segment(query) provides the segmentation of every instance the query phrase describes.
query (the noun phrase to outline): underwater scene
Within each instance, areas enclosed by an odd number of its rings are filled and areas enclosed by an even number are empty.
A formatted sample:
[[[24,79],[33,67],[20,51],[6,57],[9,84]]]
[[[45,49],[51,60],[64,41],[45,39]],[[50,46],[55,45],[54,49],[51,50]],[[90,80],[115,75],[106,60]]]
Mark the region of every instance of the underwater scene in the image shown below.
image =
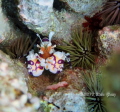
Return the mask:
[[[120,112],[120,0],[0,0],[0,112]]]

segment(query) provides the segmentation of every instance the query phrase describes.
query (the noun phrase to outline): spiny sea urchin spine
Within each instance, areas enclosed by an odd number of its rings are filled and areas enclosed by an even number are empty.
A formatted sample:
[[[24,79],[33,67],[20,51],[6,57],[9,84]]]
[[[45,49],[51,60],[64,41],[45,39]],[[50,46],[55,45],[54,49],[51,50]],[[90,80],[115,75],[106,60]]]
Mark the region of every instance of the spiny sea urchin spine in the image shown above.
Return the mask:
[[[103,87],[101,81],[102,79],[103,81],[102,77],[102,74],[98,73],[96,73],[95,69],[93,72],[87,71],[83,73],[85,83],[86,87],[86,93],[88,94],[85,94],[85,98],[88,105],[88,108],[89,112],[107,112],[106,109],[104,99]]]
[[[109,1],[103,6],[103,10],[99,13],[97,14],[100,15],[102,18],[101,26],[111,25],[120,24],[120,0],[116,1]]]
[[[24,56],[33,48],[35,41],[36,43],[37,38],[32,42],[31,43],[31,38],[23,33],[19,34],[21,35],[16,35],[14,32],[10,32],[7,34],[5,35],[9,37],[10,38],[14,40],[11,40],[8,44],[7,42],[7,46],[6,44],[1,46],[0,49],[2,49],[6,54],[10,55],[10,57],[14,59],[23,57]],[[15,39],[13,39],[14,36]],[[3,42],[4,44],[4,41]]]
[[[77,28],[77,29],[73,31],[71,37],[72,35],[72,43],[64,42],[67,44],[63,46],[57,46],[57,48],[69,53],[70,53],[70,58],[72,65],[72,67],[81,67],[85,69],[89,69],[93,67],[92,66],[96,63],[95,62],[97,56],[92,45],[93,45],[93,37],[91,32],[87,31],[84,31],[83,33],[83,29],[80,27]]]

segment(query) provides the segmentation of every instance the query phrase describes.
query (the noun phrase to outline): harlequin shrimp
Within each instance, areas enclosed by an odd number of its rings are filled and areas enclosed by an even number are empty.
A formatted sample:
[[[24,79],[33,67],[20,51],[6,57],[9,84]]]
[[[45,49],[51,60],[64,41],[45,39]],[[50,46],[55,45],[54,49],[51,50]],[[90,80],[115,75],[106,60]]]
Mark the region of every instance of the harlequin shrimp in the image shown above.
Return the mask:
[[[56,51],[58,52],[54,52],[52,56],[47,58],[46,61],[47,65],[46,63],[45,69],[48,70],[53,73],[57,73],[61,72],[64,66],[64,63],[66,56],[64,52],[62,52]]]
[[[50,38],[44,38],[42,39],[38,36],[40,38],[41,44],[36,46],[39,48],[39,52],[34,54],[34,51],[33,50],[29,52],[29,55],[27,56],[28,66],[28,72],[34,76],[38,76],[42,75],[42,74],[44,70],[44,69],[48,70],[53,73],[55,74],[61,72],[63,69],[64,65],[64,61],[65,61],[68,54],[67,54],[63,52],[56,51],[53,49],[57,46],[56,45],[52,45],[51,41],[52,37],[54,34],[54,32],[50,32],[49,37]]]
[[[27,58],[27,62],[28,66],[27,66],[29,74],[33,75],[34,76],[38,76],[43,73],[45,64],[45,60],[41,58],[41,62],[39,58],[39,61],[37,57],[38,57],[38,55],[36,52],[34,55],[34,50],[30,50],[32,51],[29,51],[29,55],[25,58]]]
[[[41,45],[39,46],[38,44],[37,47],[40,48],[39,53],[40,57],[44,58],[42,59],[47,59],[49,57],[54,53],[54,49],[56,46],[57,45],[52,46],[51,40],[53,35],[54,35],[54,32],[50,32],[49,37],[49,39],[47,38],[46,37],[41,40],[41,38],[39,37],[41,41]]]

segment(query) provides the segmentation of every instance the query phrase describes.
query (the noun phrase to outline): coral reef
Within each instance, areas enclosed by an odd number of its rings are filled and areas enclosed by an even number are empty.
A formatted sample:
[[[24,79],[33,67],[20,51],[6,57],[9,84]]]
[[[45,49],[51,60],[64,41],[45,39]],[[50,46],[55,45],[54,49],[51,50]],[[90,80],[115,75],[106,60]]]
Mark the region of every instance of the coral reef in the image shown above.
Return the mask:
[[[120,26],[118,25],[115,25],[111,26],[107,26],[103,28],[103,29],[99,31],[99,36],[101,43],[99,41],[99,48],[101,49],[101,53],[102,52],[106,55],[108,56],[113,52],[116,47],[119,47],[120,43]],[[101,47],[103,48],[100,48]]]
[[[24,66],[19,62],[15,62],[12,60],[5,54],[1,51],[0,52],[0,84],[0,111],[3,112],[10,112],[8,111],[17,112],[21,112],[19,111],[26,112],[37,112],[37,110],[40,106],[40,100],[38,98],[34,97],[30,96],[32,95],[27,93],[28,89],[25,80],[25,72],[27,76],[27,72]]]
[[[14,25],[10,23],[11,27],[10,33],[6,31],[5,35],[0,34],[2,38],[0,38],[0,49],[10,55],[8,56],[1,51],[0,52],[0,112],[9,112],[7,111],[18,112],[20,111],[25,112],[95,112],[106,112],[106,109],[111,112],[116,111],[120,109],[119,103],[120,95],[120,87],[119,83],[120,81],[119,77],[120,71],[119,69],[120,63],[119,64],[120,53],[113,59],[111,58],[107,60],[106,56],[110,57],[113,52],[120,52],[120,26],[118,25],[102,27],[109,24],[119,24],[120,12],[119,8],[120,4],[119,0],[116,2],[112,0],[0,0],[2,3],[3,13],[7,15],[7,18],[4,19],[5,24],[14,22]],[[116,98],[105,98],[104,90],[109,91],[116,94]],[[104,68],[104,73],[100,68],[110,61],[111,63],[111,60],[115,61],[112,64],[108,65]],[[23,64],[19,63],[22,57],[27,61]],[[13,60],[8,57],[14,58],[18,60]],[[8,38],[3,41],[4,37]],[[34,98],[32,95],[38,96]],[[15,26],[15,30],[14,30],[13,26]],[[27,70],[26,67],[26,63],[27,65]]]
[[[102,1],[103,0],[98,0],[96,3],[96,0],[93,0],[89,2],[88,0],[84,1],[78,1],[80,0],[74,1],[64,1],[71,5],[72,8],[76,8],[75,10],[79,9],[78,10],[80,11],[69,11],[64,9],[60,11],[57,11],[53,9],[53,0],[45,0],[47,1],[40,0],[36,1],[30,0],[23,1],[25,0],[21,0],[18,5],[19,13],[21,19],[26,26],[30,29],[36,32],[37,33],[41,34],[45,36],[48,36],[50,32],[50,31],[54,31],[55,33],[54,37],[59,38],[64,38],[65,40],[69,40],[71,36],[70,37],[71,29],[72,25],[78,20],[81,20],[82,22],[82,15],[88,15],[90,16],[93,12],[93,10],[97,7],[98,10],[106,0]],[[76,7],[77,5],[77,9]],[[91,11],[90,9],[91,7]]]
[[[67,2],[67,4],[70,8],[72,10],[77,13],[81,13],[79,14],[90,16],[96,12],[94,11],[98,12],[101,8],[101,6],[107,1],[105,0],[59,0],[65,2],[66,4]]]
[[[54,36],[59,38],[63,38],[68,36],[69,38],[70,30],[70,26],[73,24],[77,17],[78,16],[72,13],[73,14],[71,14],[65,11],[62,11],[60,14],[58,11],[54,12],[53,7],[53,0],[43,1],[44,0],[34,1],[27,1],[21,0],[18,6],[18,7],[20,11],[19,13],[21,18],[24,23],[25,24],[29,27],[28,28],[33,30],[38,33],[46,36],[49,35],[50,31],[54,31],[55,33],[55,35]]]

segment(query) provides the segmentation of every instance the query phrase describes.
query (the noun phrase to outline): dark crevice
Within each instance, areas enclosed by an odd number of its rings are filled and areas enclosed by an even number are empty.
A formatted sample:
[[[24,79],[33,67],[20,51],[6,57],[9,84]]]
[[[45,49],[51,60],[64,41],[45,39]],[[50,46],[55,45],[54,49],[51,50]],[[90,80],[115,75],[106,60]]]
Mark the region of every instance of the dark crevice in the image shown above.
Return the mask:
[[[60,11],[64,9],[67,9],[66,3],[63,2],[59,0],[54,0],[53,7],[54,9]]]

